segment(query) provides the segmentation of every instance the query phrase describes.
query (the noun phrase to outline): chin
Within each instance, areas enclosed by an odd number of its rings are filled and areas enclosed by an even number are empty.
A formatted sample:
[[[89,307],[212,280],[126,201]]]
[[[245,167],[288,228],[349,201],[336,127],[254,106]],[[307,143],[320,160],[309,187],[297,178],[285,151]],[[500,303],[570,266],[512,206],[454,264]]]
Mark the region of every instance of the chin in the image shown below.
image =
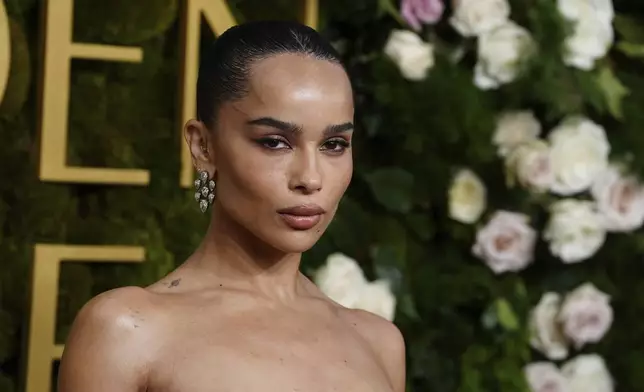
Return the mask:
[[[293,231],[289,230],[287,231],[277,230],[270,234],[267,242],[273,247],[285,253],[304,253],[313,247],[320,238],[324,231],[314,228],[304,231]]]

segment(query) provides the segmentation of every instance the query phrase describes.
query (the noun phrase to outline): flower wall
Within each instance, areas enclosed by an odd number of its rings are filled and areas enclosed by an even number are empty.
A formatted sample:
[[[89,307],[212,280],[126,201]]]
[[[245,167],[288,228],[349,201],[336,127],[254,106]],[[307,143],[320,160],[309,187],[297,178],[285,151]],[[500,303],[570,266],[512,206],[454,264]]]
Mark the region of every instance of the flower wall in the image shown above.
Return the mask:
[[[321,241],[304,256],[302,268],[331,298],[349,307],[366,309],[394,321],[406,336],[409,391],[504,392],[577,392],[640,391],[644,382],[644,328],[639,325],[644,309],[642,255],[644,251],[643,126],[644,5],[628,0],[403,0],[321,0],[320,31],[340,50],[354,83],[356,101],[355,176],[335,219]],[[180,1],[102,2],[75,0],[74,37],[79,41],[142,46],[143,64],[74,61],[72,69],[68,161],[74,165],[149,168],[152,182],[148,188],[43,183],[38,180],[37,71],[41,67],[38,46],[40,3],[32,0],[5,1],[11,19],[12,65],[8,90],[0,108],[0,128],[6,144],[1,150],[0,217],[3,222],[0,248],[0,391],[20,391],[28,311],[29,276],[35,243],[142,245],[146,248],[146,262],[140,265],[63,264],[61,274],[56,340],[63,343],[75,313],[91,296],[115,286],[150,284],[185,259],[200,240],[207,223],[190,191],[179,188],[179,139],[176,124]],[[296,18],[296,0],[229,0],[237,20]]]
[[[390,296],[396,298],[394,320],[400,326],[408,341],[409,384],[418,391],[545,391],[597,392],[641,390],[643,328],[638,321],[642,305],[641,297],[644,208],[642,115],[644,30],[641,26],[644,8],[634,2],[602,0],[453,0],[382,1],[371,17],[344,19],[331,29],[353,72],[358,100],[358,120],[366,136],[357,154],[358,176],[340,215],[374,228],[364,242],[340,247],[369,273],[372,284],[389,284],[391,295],[380,293],[382,306],[360,300],[364,278],[335,253],[315,278],[331,297],[352,307],[361,307],[389,317]],[[351,7],[369,12],[368,1]]]

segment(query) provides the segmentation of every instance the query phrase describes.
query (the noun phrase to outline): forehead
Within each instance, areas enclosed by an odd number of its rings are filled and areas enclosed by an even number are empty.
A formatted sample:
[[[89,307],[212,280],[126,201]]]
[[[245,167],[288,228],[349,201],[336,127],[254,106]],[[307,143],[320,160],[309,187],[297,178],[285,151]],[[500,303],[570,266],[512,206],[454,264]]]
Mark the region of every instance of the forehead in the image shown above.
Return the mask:
[[[294,54],[281,54],[261,60],[253,64],[248,83],[248,95],[236,104],[237,108],[250,115],[259,115],[284,116],[284,120],[293,121],[303,120],[301,116],[306,116],[311,121],[317,118],[326,118],[326,122],[345,121],[353,116],[353,100],[350,82],[343,68],[339,65],[329,61],[316,59],[310,56]]]

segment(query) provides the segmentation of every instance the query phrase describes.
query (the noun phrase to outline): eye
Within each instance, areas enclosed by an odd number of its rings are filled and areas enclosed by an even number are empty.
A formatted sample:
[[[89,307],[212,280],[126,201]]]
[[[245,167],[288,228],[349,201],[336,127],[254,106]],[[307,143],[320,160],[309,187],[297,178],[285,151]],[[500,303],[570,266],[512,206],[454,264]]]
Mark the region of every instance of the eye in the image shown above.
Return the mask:
[[[265,138],[259,139],[257,142],[262,146],[269,149],[274,150],[279,150],[283,149],[290,148],[290,147],[287,142],[280,138],[274,137],[267,137]]]
[[[323,144],[322,149],[329,152],[336,153],[343,153],[346,149],[350,147],[350,142],[345,139],[341,138],[332,139],[328,140]]]

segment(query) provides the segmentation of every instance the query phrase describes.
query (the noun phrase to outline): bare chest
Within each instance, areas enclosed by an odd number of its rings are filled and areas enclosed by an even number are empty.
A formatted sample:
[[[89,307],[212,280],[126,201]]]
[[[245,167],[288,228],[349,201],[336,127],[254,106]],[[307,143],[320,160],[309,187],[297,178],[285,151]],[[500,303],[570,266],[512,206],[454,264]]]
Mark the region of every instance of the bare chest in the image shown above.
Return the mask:
[[[220,323],[216,326],[193,324],[178,328],[174,336],[164,344],[159,361],[154,367],[151,379],[151,392],[283,392],[290,391],[313,392],[346,391],[359,392],[388,392],[392,390],[385,372],[368,343],[349,327],[335,323],[324,323],[317,325],[309,321],[275,320],[269,323],[237,320],[237,322]]]

